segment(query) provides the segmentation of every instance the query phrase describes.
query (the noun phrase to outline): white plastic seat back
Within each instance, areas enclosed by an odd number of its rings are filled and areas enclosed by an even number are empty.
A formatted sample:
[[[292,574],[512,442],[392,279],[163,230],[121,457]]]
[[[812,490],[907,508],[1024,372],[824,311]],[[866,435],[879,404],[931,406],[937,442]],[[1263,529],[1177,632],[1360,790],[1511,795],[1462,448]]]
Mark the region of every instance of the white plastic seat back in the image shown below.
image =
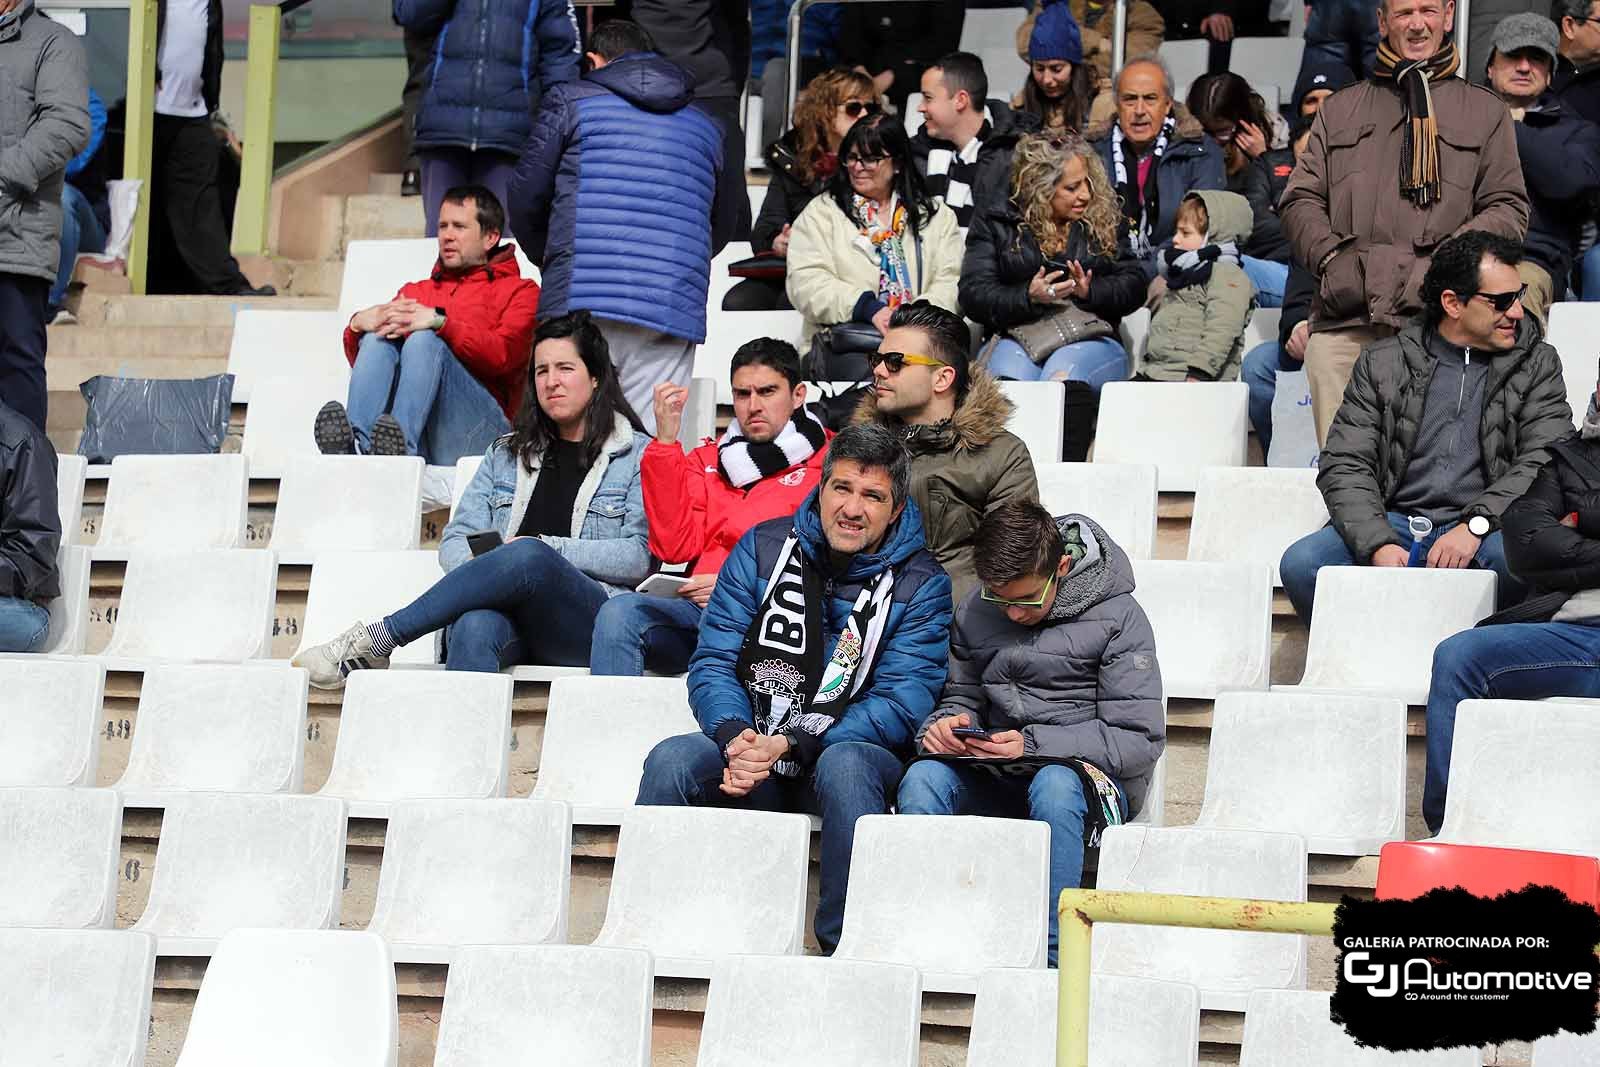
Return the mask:
[[[0,868],[9,872],[10,884],[0,899],[0,926],[26,926],[71,929],[110,927],[115,917],[116,877],[120,854],[121,800],[113,790],[86,788],[0,788]]]
[[[343,803],[333,798],[297,795],[192,793],[170,798],[164,814],[148,905],[133,929],[157,936],[160,955],[208,955],[227,932],[241,928],[330,929],[338,926],[345,857],[346,813]]]
[[[1304,842],[1295,835],[1195,828],[1159,828],[1124,826],[1108,828],[1103,834],[1097,881],[1098,889],[1301,902],[1305,901],[1307,860]],[[1202,1009],[1243,1011],[1249,992],[1262,988],[1305,988],[1307,947],[1302,935],[1107,924],[1096,929],[1093,961],[1096,972],[1187,982],[1199,986]]]
[[[1065,415],[1065,390],[1062,382],[1052,381],[1025,382],[1005,380],[997,382],[1001,391],[1015,406],[1005,428],[1024,442],[1036,468],[1041,464],[1059,462],[1061,458]]]
[[[276,589],[276,555],[270,551],[233,549],[175,553],[147,551],[134,554],[127,563],[118,614],[111,640],[102,655],[109,661],[241,662],[269,654]],[[109,665],[116,669],[128,669],[121,664]]]
[[[132,552],[147,550],[174,551],[235,548],[243,544],[249,481],[245,456],[238,454],[214,455],[123,455],[113,459],[99,539],[94,547],[95,558],[124,559]]]
[[[753,247],[749,241],[729,242],[713,257],[709,267],[707,302],[708,318],[715,313],[720,313],[726,295],[741,279],[731,276],[728,269],[731,264],[750,257],[754,254]]]
[[[468,487],[485,458],[481,456],[464,456],[457,460],[452,490],[451,507],[451,517],[453,518]]]
[[[580,825],[616,825],[637,797],[644,760],[657,743],[675,735],[697,732],[699,728],[689,707],[684,678],[577,677],[557,679],[551,683],[538,776],[532,795],[535,800],[562,801],[572,805],[573,822]],[[592,757],[597,740],[604,745],[608,758],[598,761]]]
[[[919,975],[913,967],[814,957],[783,957],[742,955],[720,958],[713,970],[696,1067],[745,1067],[756,1062],[766,1067],[918,1067],[921,1002]],[[749,1023],[782,1004],[793,1040],[773,1040],[773,1034]]]
[[[1124,1067],[1198,1067],[1199,997],[1194,985],[1148,979],[1096,974],[1091,977],[1089,1063]],[[1010,968],[985,970],[979,978],[968,1047],[967,1067],[1055,1067],[1059,972]]]
[[[80,455],[66,453],[57,455],[57,497],[58,513],[61,525],[61,543],[63,547],[77,543],[81,534],[81,517],[87,462],[86,458]]]
[[[438,244],[434,237],[350,241],[346,246],[338,312],[341,328],[358,311],[394,300],[400,289],[408,283],[429,278],[438,259]],[[539,282],[540,270],[530,262],[520,248],[516,246],[515,253],[522,278]],[[515,244],[508,233],[504,243]]]
[[[6,695],[0,706],[0,729],[7,741],[0,745],[0,786],[64,787],[93,785],[97,774],[100,736],[98,728],[104,689],[104,670],[96,661],[20,657],[0,658],[0,692]]]
[[[1041,503],[1054,516],[1076,513],[1084,514],[1101,525],[1132,559],[1150,559],[1153,554],[1157,521],[1157,474],[1155,466],[1147,465],[1064,462],[1035,464]]]
[[[715,383],[717,404],[732,405],[731,365],[734,354],[745,342],[762,337],[771,337],[792,343],[804,353],[807,339],[803,337],[803,317],[799,311],[733,312],[721,310],[721,295],[711,302],[707,320],[707,337],[696,350],[692,374],[694,378],[707,378]],[[712,276],[713,288],[717,281],[715,263]]]
[[[558,943],[565,942],[571,845],[570,814],[566,805],[517,799],[404,801],[394,805],[389,818],[374,914],[367,929],[386,938],[397,962],[449,963],[461,945]]]
[[[943,992],[973,992],[978,972],[989,967],[1044,967],[1049,904],[1048,825],[1034,820],[966,816],[868,815],[857,820],[842,934],[834,957],[906,964],[921,969],[925,989]]]
[[[1243,382],[1125,382],[1107,382],[1100,393],[1100,407],[1093,457],[1096,462],[1156,464],[1161,492],[1195,492],[1201,470],[1208,467],[1243,467],[1247,460],[1248,388]]]
[[[50,624],[47,642],[40,653],[67,656],[82,655],[87,648],[88,600],[91,568],[91,549],[63,544],[57,559],[61,594],[49,603]]]
[[[801,951],[812,823],[805,815],[717,808],[634,807],[623,815],[605,920],[593,944],[603,947],[647,948],[655,955],[657,976],[710,978],[712,960],[730,954],[794,955]]]
[[[1300,990],[1257,990],[1248,998],[1239,1067],[1278,1067],[1292,1063],[1296,1067],[1480,1067],[1483,1061],[1479,1048],[1396,1052],[1361,1046],[1330,1018],[1330,993]]]
[[[650,953],[639,950],[560,945],[463,948],[450,965],[433,1067],[502,1067],[517,1056],[537,1051],[537,1062],[551,1064],[604,1064],[613,1067],[649,1067],[651,1060],[653,973]]]
[[[291,379],[336,377],[342,373],[348,375],[349,365],[343,349],[343,334],[349,318],[334,310],[279,310],[263,308],[242,308],[235,315],[226,372],[234,375],[232,403],[248,404],[258,383],[268,379]]]
[[[385,818],[394,801],[417,798],[485,798],[506,796],[509,768],[512,680],[505,675],[467,672],[362,670],[351,673],[346,686],[338,738],[330,774],[319,794],[347,799],[352,817]]]
[[[1600,1060],[1600,1030],[1587,1035],[1564,1033],[1538,1039],[1533,1046],[1532,1067],[1591,1067]]]
[[[1165,694],[1170,697],[1207,699],[1226,689],[1265,689],[1270,683],[1272,585],[1268,569],[1258,564],[1202,563],[1168,560],[1135,560],[1135,599],[1143,608],[1155,633],[1157,656]]]
[[[311,573],[299,647],[301,651],[334,639],[356,622],[373,623],[403,607],[429,589],[443,576],[436,550],[411,550],[382,552],[326,551],[319,553]],[[436,637],[431,633],[395,650],[390,662],[403,665],[434,664]]]
[[[1572,853],[1600,857],[1600,823],[1593,814],[1600,808],[1600,781],[1593,772],[1600,759],[1600,701],[1584,703],[1500,700],[1464,700],[1457,705],[1443,822],[1436,840],[1464,844]]]
[[[1167,770],[1167,754],[1164,749],[1152,772],[1142,807],[1128,822],[1135,825],[1163,826]],[[1163,699],[1163,713],[1167,704]]]
[[[1376,855],[1384,843],[1405,837],[1406,707],[1399,699],[1336,694],[1225,692],[1215,702],[1203,804],[1195,825],[1299,834],[1310,852],[1351,856]]]
[[[713,379],[696,377],[689,384],[689,394],[684,407],[678,439],[681,446],[686,453],[696,448],[707,439],[716,437],[716,383]]]
[[[1568,402],[1576,426],[1581,429],[1586,414],[1596,394],[1597,372],[1593,341],[1600,332],[1600,306],[1591,309],[1582,301],[1563,302],[1552,304],[1549,310],[1546,340],[1560,355]]]
[[[292,378],[269,378],[259,381],[253,389],[247,412],[241,450],[249,463],[252,476],[258,478],[278,478],[292,456],[320,456],[313,434],[314,420],[320,409],[329,401],[347,402],[349,375],[347,367],[341,372]]]
[[[5,1003],[5,1020],[0,1026],[0,1049],[7,1064],[95,1065],[99,1067],[144,1067],[156,955],[152,938],[128,931],[85,931],[0,929],[0,1003]]]
[[[1443,639],[1470,628],[1495,610],[1495,575],[1487,570],[1329,566],[1318,570],[1302,688],[1375,692],[1399,697],[1411,705],[1426,704],[1434,650]]]
[[[237,930],[224,938],[206,969],[177,1067],[283,1067],[397,1067],[399,1034],[394,968],[383,940],[375,935],[350,931]]]
[[[1269,567],[1276,585],[1282,584],[1278,568],[1284,550],[1297,540],[1322,528],[1328,521],[1328,512],[1316,482],[1316,469],[1239,467],[1205,469],[1199,477],[1186,557],[1191,561],[1250,563]]]
[[[1160,58],[1169,66],[1175,83],[1181,87],[1175,98],[1181,100],[1186,98],[1188,86],[1197,79],[1207,73],[1209,58],[1209,42],[1203,39],[1164,41],[1159,48]]]
[[[129,807],[164,806],[172,792],[297,793],[302,789],[308,693],[307,672],[281,664],[260,663],[237,666],[205,665],[159,665],[145,672],[140,693],[138,719],[125,772],[116,787]]]
[[[1251,313],[1243,335],[1243,352],[1248,353],[1252,348],[1267,342],[1277,343],[1280,329],[1282,309],[1256,307]],[[1268,100],[1273,98],[1266,93],[1276,91],[1276,86],[1254,87]]]
[[[323,551],[376,551],[409,550],[418,548],[424,462],[419,456],[338,456],[294,457],[285,466],[279,486],[271,545],[285,563],[312,563]]]
[[[1148,308],[1141,307],[1123,318],[1119,326],[1119,339],[1130,358],[1130,366],[1137,367],[1144,353],[1146,347],[1152,315]]]

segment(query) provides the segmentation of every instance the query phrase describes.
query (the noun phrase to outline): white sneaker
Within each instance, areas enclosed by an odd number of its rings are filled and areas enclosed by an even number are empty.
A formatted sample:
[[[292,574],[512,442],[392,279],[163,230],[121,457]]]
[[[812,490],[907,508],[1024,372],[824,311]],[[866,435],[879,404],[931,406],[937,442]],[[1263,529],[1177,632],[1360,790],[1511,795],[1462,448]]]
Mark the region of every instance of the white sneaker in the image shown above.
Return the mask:
[[[50,321],[49,325],[61,326],[72,325],[77,325],[79,321],[71,311],[64,307],[56,311]]]
[[[326,690],[338,690],[343,688],[349,671],[360,669],[385,669],[391,664],[389,657],[375,655],[364,623],[357,622],[338,637],[326,643],[304,650],[293,658],[291,665],[308,669],[310,686]]]

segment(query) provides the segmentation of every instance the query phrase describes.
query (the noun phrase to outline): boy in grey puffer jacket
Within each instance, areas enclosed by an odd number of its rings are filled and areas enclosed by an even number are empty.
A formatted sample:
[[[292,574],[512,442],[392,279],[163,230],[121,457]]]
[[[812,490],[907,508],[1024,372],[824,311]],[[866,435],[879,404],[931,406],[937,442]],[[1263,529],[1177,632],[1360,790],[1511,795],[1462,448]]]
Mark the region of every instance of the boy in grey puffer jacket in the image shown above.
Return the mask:
[[[1093,520],[1075,513],[1056,519],[1036,502],[1013,502],[995,509],[982,519],[973,548],[980,585],[958,605],[951,633],[949,676],[938,705],[918,731],[918,758],[908,768],[899,789],[898,810],[906,814],[1024,815],[1050,824],[1050,899],[1080,883],[1085,845],[1096,843],[1101,827],[1126,821],[1140,811],[1166,738],[1162,691],[1153,630],[1133,594],[1134,578],[1128,557]],[[1056,959],[1056,921],[1051,908],[1049,958]],[[988,739],[954,735],[957,728],[984,730]]]
[[[1242,268],[1238,247],[1252,232],[1253,218],[1248,201],[1235,193],[1207,190],[1188,194],[1179,206],[1172,248],[1161,253],[1161,270],[1167,281],[1167,292],[1152,319],[1142,376],[1159,381],[1220,381],[1238,378],[1244,333],[1255,299],[1255,289]]]

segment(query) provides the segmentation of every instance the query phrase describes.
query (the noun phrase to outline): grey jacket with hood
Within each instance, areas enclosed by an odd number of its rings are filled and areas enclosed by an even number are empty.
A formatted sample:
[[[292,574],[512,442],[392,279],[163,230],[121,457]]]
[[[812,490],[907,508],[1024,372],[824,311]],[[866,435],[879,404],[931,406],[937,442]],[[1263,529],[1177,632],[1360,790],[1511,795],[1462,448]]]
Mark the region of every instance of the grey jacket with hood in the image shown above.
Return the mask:
[[[1127,796],[1130,819],[1143,807],[1153,769],[1166,743],[1163,692],[1152,627],[1133,595],[1135,583],[1129,557],[1097,523],[1083,515],[1069,514],[1056,521],[1070,545],[1074,525],[1085,552],[1059,584],[1053,608],[1036,628],[1017,625],[975,588],[958,605],[951,631],[949,676],[937,707],[917,732],[918,748],[928,727],[939,719],[966,712],[988,730],[1021,730],[1027,756],[1082,757],[1105,771],[1122,786]]]

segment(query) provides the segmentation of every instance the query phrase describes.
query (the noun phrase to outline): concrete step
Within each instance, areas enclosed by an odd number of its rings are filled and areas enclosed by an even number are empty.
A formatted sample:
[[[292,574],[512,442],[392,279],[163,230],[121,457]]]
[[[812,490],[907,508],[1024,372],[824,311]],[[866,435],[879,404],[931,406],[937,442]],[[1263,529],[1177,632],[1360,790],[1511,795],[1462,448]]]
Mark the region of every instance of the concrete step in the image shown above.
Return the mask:
[[[48,326],[47,365],[54,362],[87,359],[136,361],[145,359],[176,360],[186,358],[227,358],[233,330],[230,326],[148,325],[131,328],[119,326]]]
[[[363,194],[347,197],[344,205],[342,234],[338,247],[342,251],[350,241],[359,240],[421,237],[424,232],[424,218],[421,197]]]
[[[236,297],[228,296],[174,296],[153,298],[85,292],[77,312],[80,328],[111,326],[122,328],[138,328],[172,326],[230,328],[238,311],[247,308],[283,310],[320,310],[336,307],[336,301],[327,296]]]

